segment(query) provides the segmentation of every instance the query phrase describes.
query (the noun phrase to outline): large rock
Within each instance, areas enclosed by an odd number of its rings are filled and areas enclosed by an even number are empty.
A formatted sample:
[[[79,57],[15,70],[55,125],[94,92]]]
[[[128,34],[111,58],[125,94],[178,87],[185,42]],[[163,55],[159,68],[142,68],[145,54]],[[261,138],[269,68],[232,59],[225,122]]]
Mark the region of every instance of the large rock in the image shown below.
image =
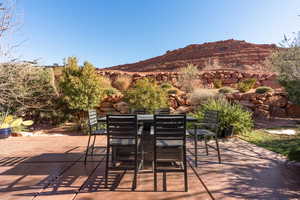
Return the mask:
[[[187,113],[193,110],[193,107],[191,106],[179,106],[175,111],[174,113],[177,114],[182,114]]]
[[[279,95],[276,95],[269,97],[267,101],[266,100],[266,104],[271,105],[274,107],[280,107],[282,108],[286,106],[288,102],[288,100],[286,96]]]
[[[300,106],[298,105],[294,105],[296,104],[289,103],[287,106],[287,112],[288,116],[295,117],[296,117],[300,118]]]
[[[129,110],[129,106],[126,102],[120,101],[122,102],[115,103],[113,106],[114,108],[122,114],[128,114],[130,109]]]

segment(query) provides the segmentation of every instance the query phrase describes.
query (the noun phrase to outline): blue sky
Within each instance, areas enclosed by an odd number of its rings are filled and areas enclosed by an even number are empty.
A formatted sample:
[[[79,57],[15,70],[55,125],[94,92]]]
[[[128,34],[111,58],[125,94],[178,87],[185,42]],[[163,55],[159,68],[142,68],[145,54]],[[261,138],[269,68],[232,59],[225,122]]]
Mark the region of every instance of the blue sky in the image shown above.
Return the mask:
[[[62,63],[63,58],[70,56],[77,56],[81,62],[89,61],[97,67],[106,67],[121,64],[130,63],[160,55],[167,51],[193,44],[234,38],[256,43],[279,43],[283,38],[283,34],[291,34],[300,30],[300,0],[195,0],[72,0],[17,0],[18,12],[22,13],[22,26],[13,40],[24,41],[15,53],[19,58],[27,60],[39,59],[41,64]]]

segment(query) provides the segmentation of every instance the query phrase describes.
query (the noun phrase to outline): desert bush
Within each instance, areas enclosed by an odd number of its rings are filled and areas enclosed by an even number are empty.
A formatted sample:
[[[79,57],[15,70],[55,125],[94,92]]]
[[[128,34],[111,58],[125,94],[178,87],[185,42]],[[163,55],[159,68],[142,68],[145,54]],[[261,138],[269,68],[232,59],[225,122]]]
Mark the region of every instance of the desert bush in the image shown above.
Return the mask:
[[[175,95],[179,94],[179,89],[175,88],[170,88],[172,89],[168,89],[167,92],[169,94],[175,94]]]
[[[182,89],[187,92],[191,92],[194,88],[195,87],[193,83],[194,82],[197,80],[199,72],[198,67],[192,64],[188,64],[187,67],[183,68],[182,68],[179,70],[180,76],[179,78],[181,83],[182,83]]]
[[[283,50],[277,51],[272,54],[269,60],[274,70],[278,72],[279,76],[278,75],[278,79],[281,85],[285,88],[288,93],[289,100],[296,104],[300,105],[300,46],[299,37],[294,37],[296,38],[292,39],[285,38],[282,44]]]
[[[122,76],[118,76],[116,79],[115,81],[114,79],[112,86],[121,91],[125,91],[126,90],[130,87],[132,80],[133,79],[129,76],[125,75],[120,75]]]
[[[235,91],[236,90],[230,87],[223,87],[219,89],[218,92],[222,94],[234,93]]]
[[[128,103],[132,109],[145,109],[150,112],[154,113],[154,111],[160,108],[168,106],[167,105],[167,94],[165,90],[164,90],[155,82],[146,78],[137,81],[130,89],[125,92],[124,100],[128,102]]]
[[[198,105],[205,102],[210,99],[216,98],[218,97],[218,93],[217,90],[213,89],[207,89],[197,88],[189,95],[189,99],[192,105]]]
[[[255,91],[255,93],[262,94],[270,92],[273,92],[273,89],[271,87],[265,86],[259,86],[261,87],[257,87]]]
[[[166,90],[173,88],[172,84],[168,83],[163,83],[163,85],[162,83],[160,87],[163,89],[167,89]]]
[[[62,95],[62,99],[71,110],[80,111],[86,111],[89,109],[93,108],[99,104],[104,97],[103,88],[109,87],[109,83],[105,77],[101,77],[96,73],[95,69],[91,63],[85,62],[83,67],[78,66],[77,59],[74,57],[69,57],[68,61],[64,67],[62,76],[59,83]]]
[[[204,112],[208,110],[212,110],[219,111],[220,122],[220,130],[224,130],[225,128],[229,128],[230,126],[234,126],[235,133],[241,133],[246,132],[251,130],[253,126],[252,113],[243,109],[243,107],[239,104],[232,103],[223,98],[220,98],[216,99],[212,99],[208,100],[208,102],[204,104],[199,107],[194,115],[197,119],[202,119],[204,115]]]
[[[112,88],[111,80],[107,77],[105,76],[98,76],[98,78],[100,85],[101,88]]]
[[[255,78],[251,78],[249,79],[243,80],[237,84],[237,89],[241,92],[246,92],[253,88],[256,82],[256,79]]]
[[[215,88],[217,88],[218,89],[222,87],[223,85],[222,80],[218,79],[217,79],[213,80],[214,89]]]
[[[12,113],[18,116],[30,115],[31,112],[37,112],[41,110],[51,110],[53,104],[56,100],[58,98],[58,94],[54,83],[54,79],[53,70],[50,68],[39,67],[28,63],[18,63],[12,62],[10,63],[4,63],[0,65],[0,106],[8,110]]]
[[[118,89],[111,87],[112,88],[107,88],[103,89],[103,93],[107,96],[120,95],[121,93]]]

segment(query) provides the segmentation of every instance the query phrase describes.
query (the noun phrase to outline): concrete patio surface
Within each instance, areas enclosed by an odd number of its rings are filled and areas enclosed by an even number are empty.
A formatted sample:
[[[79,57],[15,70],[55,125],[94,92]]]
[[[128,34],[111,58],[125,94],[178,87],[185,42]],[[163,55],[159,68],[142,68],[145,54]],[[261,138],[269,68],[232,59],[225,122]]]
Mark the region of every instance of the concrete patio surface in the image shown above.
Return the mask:
[[[222,164],[218,164],[215,150],[210,150],[210,156],[206,156],[204,149],[199,149],[198,169],[194,167],[193,146],[189,143],[188,156],[188,166],[189,192],[183,192],[183,176],[179,173],[168,173],[167,180],[167,192],[163,192],[160,186],[158,192],[153,192],[153,173],[139,173],[138,178],[138,187],[134,193],[130,188],[132,181],[132,172],[112,172],[109,176],[109,182],[114,191],[104,188],[104,175],[105,159],[103,155],[105,151],[105,136],[97,137],[97,156],[89,157],[86,167],[83,161],[87,136],[38,136],[36,137],[12,137],[0,141],[0,200],[93,200],[108,199],[119,200],[124,199],[157,200],[186,200],[235,199],[256,199],[271,200],[300,199],[300,169],[285,164],[285,159],[279,155],[236,138],[221,142]],[[162,186],[161,174],[158,185]]]

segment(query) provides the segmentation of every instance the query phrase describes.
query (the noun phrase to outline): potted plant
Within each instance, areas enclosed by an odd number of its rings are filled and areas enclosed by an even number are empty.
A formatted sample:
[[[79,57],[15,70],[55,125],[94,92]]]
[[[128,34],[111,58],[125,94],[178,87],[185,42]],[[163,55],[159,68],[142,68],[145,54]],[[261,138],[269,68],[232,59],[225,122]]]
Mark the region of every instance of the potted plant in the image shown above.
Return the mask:
[[[16,118],[12,115],[8,115],[8,112],[6,112],[0,114],[0,139],[6,138],[9,137],[14,130],[19,131],[20,131],[25,127],[30,126],[34,123],[33,122],[32,120],[27,120],[25,121],[21,118]]]

